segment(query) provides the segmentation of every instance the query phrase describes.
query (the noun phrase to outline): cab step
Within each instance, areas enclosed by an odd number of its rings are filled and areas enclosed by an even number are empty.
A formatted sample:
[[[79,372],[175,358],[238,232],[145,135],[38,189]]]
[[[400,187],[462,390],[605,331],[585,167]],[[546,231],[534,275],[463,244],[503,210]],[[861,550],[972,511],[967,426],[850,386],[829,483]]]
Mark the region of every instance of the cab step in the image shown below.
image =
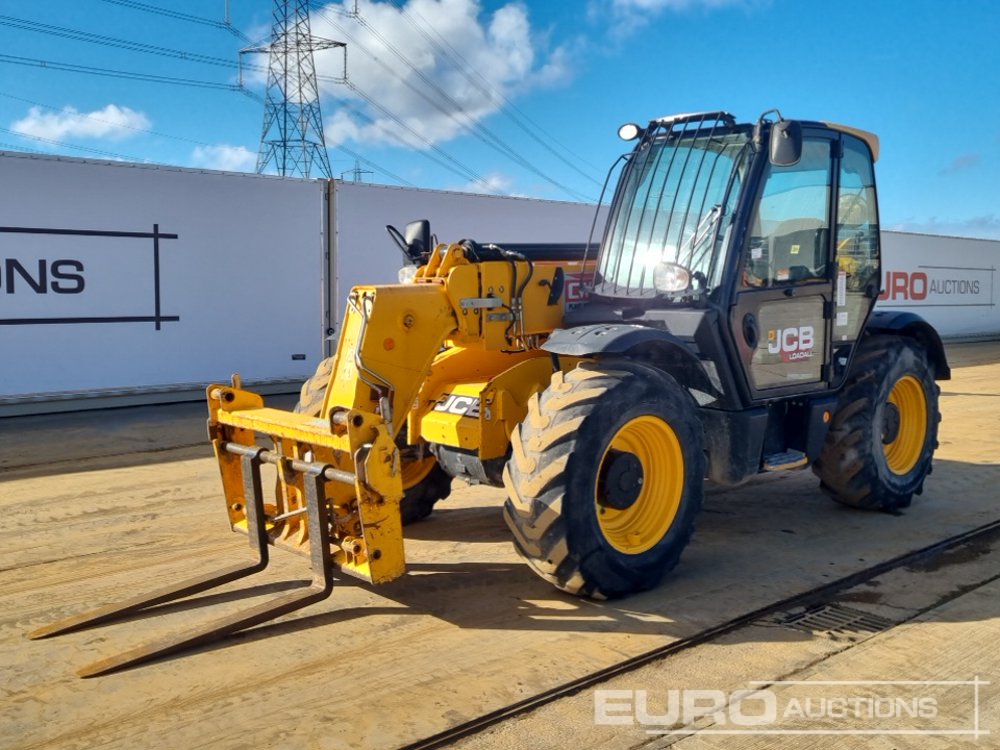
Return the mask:
[[[771,454],[764,457],[762,470],[766,472],[785,470],[800,468],[809,464],[808,456],[803,452],[796,450],[787,450],[787,451]]]

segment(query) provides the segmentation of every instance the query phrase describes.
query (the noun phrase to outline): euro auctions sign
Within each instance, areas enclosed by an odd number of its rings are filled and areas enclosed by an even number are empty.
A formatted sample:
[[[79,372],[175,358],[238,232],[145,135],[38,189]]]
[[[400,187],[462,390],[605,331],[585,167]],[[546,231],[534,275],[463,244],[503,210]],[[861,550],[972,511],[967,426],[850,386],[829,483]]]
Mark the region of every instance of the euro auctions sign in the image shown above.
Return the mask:
[[[878,299],[886,307],[904,303],[908,306],[939,305],[956,306],[993,305],[993,274],[996,269],[955,266],[920,266],[913,271],[884,269],[881,294]]]
[[[1000,241],[929,235],[884,230],[881,234],[882,246],[882,277],[877,309],[911,311],[926,319],[944,337],[980,337],[1000,335],[1000,270]]]

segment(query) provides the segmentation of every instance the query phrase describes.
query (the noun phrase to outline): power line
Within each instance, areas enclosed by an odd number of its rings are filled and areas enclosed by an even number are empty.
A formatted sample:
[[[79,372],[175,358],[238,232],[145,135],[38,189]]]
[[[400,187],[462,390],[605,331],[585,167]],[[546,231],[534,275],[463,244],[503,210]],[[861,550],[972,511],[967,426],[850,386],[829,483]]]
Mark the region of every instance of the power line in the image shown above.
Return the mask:
[[[0,15],[0,25],[40,33],[106,46],[170,57],[195,62],[231,68],[239,67],[234,61],[217,57],[144,43],[32,21],[4,15]]]
[[[393,45],[379,32],[358,14],[357,21],[366,28],[388,47],[393,54],[448,103],[464,114],[468,122],[465,126],[475,137],[506,155],[518,164],[569,195],[586,200],[587,196],[572,189],[544,173],[503,140],[464,109],[464,107],[414,65]],[[444,108],[438,106],[429,99],[434,106],[453,119],[453,115]],[[402,81],[409,86],[408,82]]]
[[[138,162],[153,163],[148,160],[85,146],[81,146],[51,139],[47,139],[42,137],[23,133],[10,129],[4,127],[0,127],[0,131],[11,135],[65,148],[73,149],[132,162]]]
[[[247,42],[252,41],[243,32],[233,26],[228,20],[221,22],[168,9],[139,2],[135,0],[101,0],[104,2],[119,5],[133,9],[194,23],[215,27],[227,31]]]
[[[601,169],[568,148],[557,139],[549,136],[548,140],[541,138],[536,131],[546,131],[535,122],[508,97],[484,76],[444,37],[415,9],[405,8],[405,0],[399,0],[398,10],[403,18],[452,64],[453,68],[492,101],[494,96],[502,101],[505,106],[500,110],[529,136],[558,159],[576,172],[596,185],[604,185],[601,181],[581,170],[570,161],[552,148],[552,143],[558,146],[569,156],[595,170]],[[421,19],[423,25],[416,22],[411,13]],[[431,37],[432,33],[441,43]]]
[[[432,141],[419,133],[398,116],[379,103],[376,99],[345,77],[336,82],[343,84],[366,102],[374,109],[406,131],[416,140],[448,162],[448,165],[424,151],[419,152],[425,157],[457,175],[479,184],[488,192],[492,193],[496,192],[482,176],[438,146]],[[414,148],[414,144],[399,140],[407,148]]]
[[[486,127],[476,121],[475,117],[466,111],[462,105],[406,58],[404,54],[361,16],[351,14],[355,19],[377,39],[447,104],[465,116],[466,122],[459,120],[455,113],[422,92],[389,66],[369,49],[355,39],[353,43],[391,75],[397,78],[412,91],[423,98],[436,109],[451,119],[460,127],[481,141],[509,158],[523,168],[535,174],[564,192],[579,199],[587,200],[589,198],[554,179],[538,168]],[[342,33],[349,33],[339,24],[331,20],[329,22]]]
[[[138,132],[210,148],[217,145],[195,139],[170,134],[146,128],[142,128],[119,123],[111,123],[89,113],[77,113],[78,116],[106,124],[111,124]],[[417,187],[414,184],[386,169],[377,163],[360,155],[349,148],[341,146],[339,150],[381,174],[385,175],[400,184],[409,187]],[[0,96],[32,105],[56,111],[64,111],[60,107],[35,100],[24,98],[0,91]],[[0,143],[0,147],[6,147],[12,150],[43,154],[50,153],[43,151],[29,148],[25,146],[6,143]],[[86,149],[86,147],[80,147],[53,141],[42,141],[55,145],[63,145],[68,148]],[[9,131],[15,133],[18,137],[40,139],[36,137],[15,131]],[[105,155],[110,155],[119,158],[127,158],[111,152],[99,152]]]
[[[496,192],[486,180],[473,169],[460,161],[418,132],[397,115],[393,113],[381,104],[373,97],[349,80],[345,66],[344,78],[332,79],[337,83],[344,85],[385,117],[395,123],[428,149],[442,158],[440,159],[420,150],[421,155],[457,175],[478,184],[486,191],[492,193]],[[414,148],[414,144],[405,142],[395,134],[390,134],[406,148]],[[372,120],[354,108],[354,113],[371,123]],[[346,31],[338,24],[332,23],[339,31]],[[329,76],[316,76],[323,80],[330,80]],[[339,104],[347,104],[343,99],[338,99]],[[379,60],[368,52],[371,57],[384,66]],[[321,11],[328,11],[324,7]]]
[[[415,10],[411,11],[423,21],[440,41],[433,39],[425,28],[416,22],[405,5],[405,0],[400,0],[398,7],[402,17],[435,48],[440,55],[451,63],[452,67],[491,101],[498,98],[506,105],[499,110],[504,114],[530,137],[560,161],[589,181],[599,186],[603,183],[581,169],[553,148],[552,144],[559,146],[566,154],[593,169],[598,169],[554,138],[545,139],[537,134],[542,128],[501,91],[495,87],[480,73],[443,37],[434,30],[424,17]],[[311,6],[325,13],[354,18],[364,25],[422,79],[441,94],[472,121],[474,117],[403,57],[400,52],[358,14],[356,2],[354,12],[348,12],[336,7],[313,2]],[[374,55],[355,40],[354,44],[364,51],[390,73],[398,78],[411,89],[416,90]],[[432,100],[427,100],[446,115],[452,116],[449,112],[436,105]],[[334,26],[346,33],[342,27],[331,21]],[[588,198],[575,191],[571,191],[579,197]],[[475,80],[469,71],[475,74],[479,81]],[[543,175],[544,179],[550,181],[547,175]]]
[[[492,193],[495,192],[486,180],[474,170],[455,158],[435,144],[429,139],[421,135],[396,115],[381,105],[372,97],[351,82],[346,80],[345,85],[375,109],[407,131],[415,138],[452,165],[445,164],[434,157],[429,156],[426,152],[420,152],[426,157],[456,174],[479,184]],[[412,144],[404,144],[411,148]]]
[[[15,152],[23,152],[37,154],[45,154],[49,153],[38,149],[33,149],[23,145],[0,142],[0,150],[7,150]]]
[[[260,96],[238,85],[220,83],[168,76],[163,76],[79,65],[48,60],[0,54],[0,62],[71,72],[167,84],[228,91],[240,93],[259,102],[264,102]]]
[[[61,27],[0,14],[0,25],[111,47],[234,69],[239,67],[238,63],[222,58]],[[9,55],[0,54],[0,62],[32,66],[56,70],[159,83],[239,92],[257,101],[264,100],[241,85],[225,84],[180,77],[148,74]],[[421,150],[423,155],[449,171],[477,183],[490,192],[496,192],[482,176],[422,135],[353,83],[345,82],[348,87],[371,106],[411,135],[414,139],[441,157],[436,158]],[[147,8],[155,7],[127,0],[105,0],[117,4]],[[317,79],[334,83],[344,83],[343,79],[317,74]],[[264,71],[261,66],[246,66],[253,70]],[[398,179],[387,170],[379,169],[383,173]]]
[[[0,24],[95,44],[235,69],[241,68],[238,63],[221,58],[147,44],[0,15]],[[0,54],[0,61],[60,70],[146,81],[234,91],[242,93],[263,104],[264,99],[241,85],[221,84],[180,78],[113,70]],[[384,115],[409,133],[413,138],[438,154],[454,168],[422,151],[422,155],[446,169],[464,178],[480,184],[486,189],[494,192],[486,181],[473,170],[425,138],[355,85],[348,82],[348,87]],[[325,75],[316,75],[317,80],[333,83],[344,83],[343,79]],[[247,65],[248,69],[264,72],[263,66]],[[391,175],[387,170],[381,170],[384,174]]]
[[[357,161],[369,167],[390,177],[406,187],[416,188],[416,185],[386,170],[370,160],[362,156],[358,153],[344,146],[337,146],[338,150],[342,151],[352,157]]]

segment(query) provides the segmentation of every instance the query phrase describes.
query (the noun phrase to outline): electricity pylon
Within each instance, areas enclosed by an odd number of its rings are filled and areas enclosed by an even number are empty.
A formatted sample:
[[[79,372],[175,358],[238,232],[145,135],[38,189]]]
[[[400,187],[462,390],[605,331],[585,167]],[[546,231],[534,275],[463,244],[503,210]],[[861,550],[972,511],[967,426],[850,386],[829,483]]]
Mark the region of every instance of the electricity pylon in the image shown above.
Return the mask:
[[[326,150],[313,52],[320,50],[347,47],[344,43],[311,36],[308,0],[274,0],[272,33],[268,45],[244,49],[243,53],[269,53],[269,62],[264,119],[256,171],[261,174],[272,167],[279,175],[310,177],[314,169],[327,178],[332,178],[332,171]]]

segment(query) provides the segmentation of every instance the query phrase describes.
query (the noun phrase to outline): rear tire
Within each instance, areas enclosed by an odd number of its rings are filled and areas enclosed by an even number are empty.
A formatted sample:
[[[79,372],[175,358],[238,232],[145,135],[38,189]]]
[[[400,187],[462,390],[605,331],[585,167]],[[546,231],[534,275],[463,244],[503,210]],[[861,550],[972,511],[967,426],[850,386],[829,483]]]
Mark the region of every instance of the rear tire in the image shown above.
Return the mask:
[[[852,365],[852,371],[842,390],[823,449],[813,468],[823,490],[839,503],[861,509],[878,509],[892,513],[910,505],[914,494],[921,494],[925,478],[931,472],[940,415],[938,408],[939,389],[924,349],[912,338],[893,336],[874,336],[863,341]]]
[[[426,518],[432,513],[435,503],[448,497],[451,491],[451,477],[445,473],[432,455],[426,454],[410,462],[403,460],[403,478],[404,496],[400,504],[400,511],[403,526]],[[320,362],[314,375],[302,385],[298,402],[294,408],[294,412],[316,416],[320,415],[334,364],[334,357],[329,357]],[[405,454],[406,444],[400,445],[401,452]]]
[[[583,363],[566,375],[556,371],[547,390],[530,398],[528,416],[512,433],[512,455],[504,471],[504,483],[509,495],[504,507],[504,518],[513,532],[515,547],[537,574],[563,591],[595,598],[619,597],[654,587],[678,563],[682,550],[690,540],[703,495],[704,459],[701,427],[690,396],[672,377],[654,368],[627,361]]]
[[[313,376],[304,382],[300,390],[299,400],[293,409],[294,413],[301,413],[316,417],[320,414],[334,363],[334,357],[327,357],[320,362]]]

